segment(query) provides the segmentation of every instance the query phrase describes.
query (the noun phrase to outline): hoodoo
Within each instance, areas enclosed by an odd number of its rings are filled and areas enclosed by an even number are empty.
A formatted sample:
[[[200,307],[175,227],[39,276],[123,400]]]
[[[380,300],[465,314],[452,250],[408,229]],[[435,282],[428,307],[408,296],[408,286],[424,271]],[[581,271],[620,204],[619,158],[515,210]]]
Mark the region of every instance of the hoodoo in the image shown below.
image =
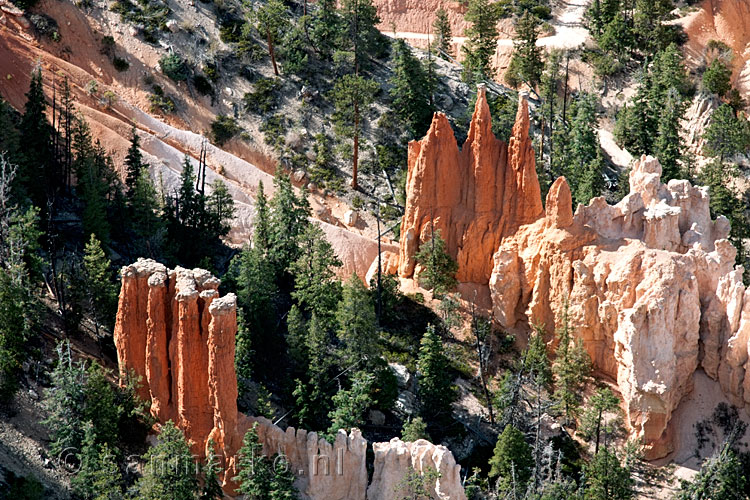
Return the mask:
[[[750,402],[750,376],[746,376],[750,330],[750,294],[742,283],[742,268],[735,268],[735,248],[728,242],[729,224],[726,218],[710,219],[708,190],[680,179],[661,184],[661,166],[655,158],[642,157],[630,172],[630,194],[612,207],[601,196],[573,211],[570,188],[565,178],[558,178],[550,189],[543,209],[529,132],[527,101],[521,99],[509,146],[493,137],[485,90],[480,87],[468,139],[460,152],[446,118],[438,112],[425,139],[410,144],[406,211],[403,218],[398,275],[407,279],[419,273],[414,257],[421,243],[430,239],[431,225],[440,230],[449,251],[459,264],[458,281],[489,284],[495,321],[508,330],[528,330],[531,321],[546,325],[551,346],[555,324],[566,303],[576,335],[581,337],[597,371],[617,382],[632,436],[643,440],[647,458],[662,458],[673,449],[669,424],[673,412],[693,386],[693,373],[700,368],[720,383],[727,396],[740,408]]]
[[[374,443],[375,471],[369,485],[366,464],[367,442],[356,428],[349,433],[340,430],[332,445],[315,433],[288,427],[285,431],[265,418],[249,417],[237,411],[237,382],[234,361],[237,326],[235,295],[218,296],[219,280],[203,269],[170,269],[152,260],[140,259],[135,263],[121,269],[122,285],[114,334],[122,383],[130,372],[141,378],[140,396],[151,402],[151,413],[162,423],[172,419],[184,433],[194,453],[202,459],[206,456],[208,441],[212,440],[224,470],[224,490],[231,495],[237,486],[230,479],[236,475],[237,456],[244,434],[256,421],[266,455],[281,453],[288,459],[297,478],[295,484],[305,499],[317,500],[394,500],[398,498],[396,486],[410,468],[418,472],[432,467],[441,474],[430,492],[441,500],[461,500],[466,498],[460,479],[460,467],[448,449],[422,440],[407,444],[396,438],[389,443]]]
[[[539,184],[535,170],[535,159],[529,136],[528,102],[522,98],[519,102],[518,111],[509,144],[497,139],[492,132],[490,112],[485,88],[480,85],[467,140],[460,151],[447,118],[443,113],[436,113],[426,136],[420,141],[410,142],[409,147],[406,206],[401,231],[399,275],[404,278],[412,278],[417,271],[415,257],[421,243],[430,239],[433,229],[440,231],[449,251],[456,259],[459,265],[457,277],[461,282],[487,284],[492,270],[492,255],[499,245],[502,237],[513,233],[521,225],[536,221],[543,213]]]

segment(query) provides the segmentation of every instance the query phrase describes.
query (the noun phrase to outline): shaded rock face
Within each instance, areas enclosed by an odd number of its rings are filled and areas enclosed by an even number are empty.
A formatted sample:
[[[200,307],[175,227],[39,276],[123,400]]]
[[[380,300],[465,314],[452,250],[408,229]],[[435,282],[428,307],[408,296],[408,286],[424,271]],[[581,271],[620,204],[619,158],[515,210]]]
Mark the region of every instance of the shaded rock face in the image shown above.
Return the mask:
[[[435,467],[442,477],[435,487],[436,499],[466,499],[459,477],[460,468],[446,448],[421,441],[414,443],[375,443],[376,469],[369,494],[366,464],[367,442],[356,428],[349,433],[340,430],[332,445],[315,433],[291,427],[284,430],[262,417],[250,417],[238,412],[236,403],[238,390],[235,370],[236,300],[232,293],[220,298],[218,291],[219,281],[205,270],[170,269],[152,260],[140,259],[135,263],[122,269],[122,284],[114,336],[117,349],[121,382],[131,373],[141,378],[140,395],[151,402],[151,413],[162,423],[171,420],[184,432],[194,454],[203,460],[210,440],[225,469],[223,488],[231,495],[238,486],[229,479],[236,475],[237,455],[244,435],[257,421],[259,437],[267,457],[277,453],[285,455],[297,478],[295,483],[303,498],[318,500],[392,499],[396,486],[407,471],[407,462],[420,472],[425,467]]]
[[[573,215],[569,186],[564,178],[559,178],[548,193],[545,216],[504,239],[493,257],[494,265],[490,286],[495,317],[506,328],[519,327],[531,320],[545,324],[551,333],[567,300],[570,320],[590,355],[597,371],[615,380],[624,399],[627,421],[634,436],[644,440],[647,458],[663,457],[672,450],[669,420],[685,394],[692,390],[692,374],[700,366],[712,377],[721,379],[724,390],[742,404],[744,367],[747,363],[747,334],[740,327],[744,293],[740,270],[734,270],[735,249],[726,239],[730,227],[725,217],[711,220],[707,188],[691,186],[688,181],[672,180],[666,186],[660,182],[661,167],[656,159],[643,156],[630,173],[630,194],[615,206],[608,205],[603,198],[594,198],[588,206],[580,205]]]
[[[441,113],[435,114],[430,129],[421,141],[412,141],[409,145],[406,209],[402,221],[398,272],[402,278],[414,277],[416,264],[415,257],[420,245],[431,238],[433,230],[439,230],[450,254],[458,261],[458,281],[488,284],[492,269],[492,256],[503,236],[511,234],[521,225],[536,221],[543,213],[539,184],[536,175],[534,154],[528,133],[529,127],[528,105],[526,99],[520,99],[516,122],[508,145],[492,134],[490,113],[485,89],[480,86],[467,140],[460,151],[446,116]]]

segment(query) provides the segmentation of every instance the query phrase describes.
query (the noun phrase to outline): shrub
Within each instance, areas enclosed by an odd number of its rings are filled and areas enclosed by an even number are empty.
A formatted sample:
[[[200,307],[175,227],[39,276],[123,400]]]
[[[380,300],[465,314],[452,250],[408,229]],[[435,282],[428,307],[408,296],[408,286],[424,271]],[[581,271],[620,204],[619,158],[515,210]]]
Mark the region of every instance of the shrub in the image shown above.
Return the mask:
[[[726,63],[717,58],[712,61],[710,65],[703,75],[702,82],[704,88],[710,92],[723,97],[731,88],[731,70]]]
[[[171,113],[176,110],[176,105],[172,97],[165,95],[162,87],[156,84],[152,89],[153,93],[149,95],[150,107],[150,112],[158,112]]]
[[[102,38],[101,43],[102,45],[100,51],[101,54],[111,57],[113,53],[115,46],[115,41],[113,37],[109,35],[107,35]]]
[[[29,9],[38,3],[38,0],[12,0],[12,3],[22,10],[27,10]]]
[[[210,81],[214,83],[218,81],[219,77],[218,68],[216,63],[212,62],[207,62],[203,68],[203,72]]]
[[[34,14],[29,16],[29,20],[32,25],[38,34],[43,36],[47,36],[58,42],[60,37],[56,20],[45,14]]]
[[[103,94],[100,100],[100,104],[109,109],[118,99],[117,95],[111,90],[106,90]]]
[[[280,114],[275,114],[266,119],[260,126],[260,131],[264,133],[264,141],[275,148],[280,150],[285,144],[285,138],[287,127],[286,118]]]
[[[243,99],[245,107],[248,111],[266,114],[275,109],[278,105],[278,98],[277,91],[280,86],[278,82],[275,78],[261,78],[255,84],[254,91],[246,93]]]
[[[178,82],[186,80],[188,77],[188,67],[182,57],[175,53],[171,53],[164,56],[159,60],[159,62],[162,72],[174,81]]]
[[[166,30],[166,23],[171,10],[167,4],[159,0],[150,0],[152,1],[139,0],[140,6],[128,0],[118,0],[112,5],[111,10],[120,14],[123,21],[131,23],[140,26],[144,39],[150,43],[156,43],[158,32]]]
[[[98,92],[98,84],[95,79],[94,81],[93,79],[86,84],[85,89],[88,94],[93,96],[94,95]]]
[[[202,95],[213,95],[214,91],[212,84],[206,76],[201,74],[194,75],[193,82],[197,91]]]
[[[117,56],[116,55],[113,59],[113,65],[115,69],[119,72],[123,72],[128,70],[130,66],[129,62],[123,58],[121,58]]]
[[[221,114],[211,123],[211,137],[215,143],[221,146],[237,134],[240,130],[240,128],[237,124],[235,118]]]

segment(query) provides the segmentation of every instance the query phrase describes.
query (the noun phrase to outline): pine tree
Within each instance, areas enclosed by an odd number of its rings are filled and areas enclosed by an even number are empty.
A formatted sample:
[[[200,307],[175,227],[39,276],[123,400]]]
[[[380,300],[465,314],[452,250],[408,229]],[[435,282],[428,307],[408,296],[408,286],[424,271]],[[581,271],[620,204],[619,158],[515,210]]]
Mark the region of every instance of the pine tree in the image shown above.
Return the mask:
[[[97,334],[100,323],[110,328],[114,326],[114,317],[117,306],[117,288],[112,279],[111,263],[102,249],[99,241],[93,233],[85,247],[83,260],[85,277],[87,282],[87,291],[89,303],[94,320]]]
[[[375,379],[373,375],[363,371],[358,371],[352,377],[352,384],[350,389],[341,389],[333,397],[333,410],[328,414],[331,420],[331,424],[328,430],[328,435],[329,441],[333,441],[339,429],[343,429],[348,431],[365,423],[364,415],[367,410],[373,403],[371,393]]]
[[[158,194],[147,169],[143,168],[140,173],[135,185],[131,199],[130,221],[135,237],[131,243],[131,250],[135,257],[141,256],[155,258],[160,255],[165,242],[167,229],[164,221],[160,215],[161,206]]]
[[[88,421],[84,423],[82,449],[79,456],[80,464],[79,471],[71,480],[71,486],[75,494],[84,499],[99,500],[124,500],[125,497],[122,490],[122,477],[118,466],[107,444],[99,445],[97,442],[93,424]]]
[[[107,444],[112,447],[116,446],[119,435],[119,425],[125,409],[119,402],[119,395],[107,378],[107,373],[97,362],[92,362],[86,371],[86,378],[83,395],[83,401],[82,418],[92,423],[97,443]]]
[[[131,131],[131,142],[125,158],[126,174],[126,178],[125,182],[127,195],[133,204],[137,184],[142,174],[142,170],[148,166],[144,163],[140,148],[140,140],[134,124]]]
[[[575,113],[570,132],[570,149],[571,155],[569,167],[566,173],[574,193],[576,203],[587,204],[592,197],[599,196],[603,187],[602,171],[604,163],[601,155],[597,131],[598,118],[596,114],[597,99],[594,95],[584,92],[577,100],[575,106]]]
[[[442,57],[453,57],[453,39],[451,27],[447,12],[444,8],[440,7],[436,12],[436,17],[433,23],[433,28],[435,35],[435,39],[434,46],[439,52]]]
[[[606,435],[611,433],[612,429],[606,418],[607,413],[617,412],[619,409],[619,399],[607,388],[600,388],[591,397],[587,403],[585,412],[582,418],[581,434],[588,439],[595,441],[595,453],[599,452],[600,445],[602,434]]]
[[[666,183],[670,180],[681,178],[681,169],[680,162],[682,158],[682,138],[680,132],[683,106],[676,88],[672,87],[668,95],[658,119],[658,136],[654,144],[654,152],[662,167],[662,182]]]
[[[18,389],[22,365],[27,356],[26,343],[31,337],[34,318],[35,305],[27,287],[21,282],[14,281],[9,272],[4,269],[0,268],[0,325],[3,325],[0,329],[0,402],[5,403],[10,402]]]
[[[704,463],[696,476],[690,481],[683,481],[677,494],[675,500],[709,499],[714,500],[734,500],[747,498],[747,475],[745,471],[744,461],[733,448],[731,441],[727,441]]]
[[[269,55],[271,59],[275,75],[279,76],[275,53],[275,46],[281,38],[282,30],[288,25],[289,21],[286,8],[281,0],[269,0],[255,12],[256,22],[256,28],[266,39]]]
[[[339,11],[342,17],[343,29],[341,33],[340,47],[354,54],[354,73],[359,75],[359,69],[366,66],[370,56],[378,53],[381,36],[376,27],[380,22],[376,9],[371,0],[341,0]]]
[[[414,136],[421,137],[428,129],[432,115],[432,109],[430,105],[430,90],[425,72],[420,62],[412,53],[408,45],[402,40],[396,40],[395,45],[395,59],[393,71],[393,75],[390,80],[391,88],[388,92],[393,100],[394,111],[409,128]]]
[[[239,452],[238,475],[232,479],[240,484],[237,492],[247,495],[248,500],[266,500],[270,494],[270,487],[272,472],[267,462],[267,458],[263,453],[263,447],[259,439],[257,430],[258,424],[254,423],[252,428],[248,430],[243,439],[243,444]]]
[[[336,280],[335,269],[342,265],[320,227],[316,224],[309,224],[299,238],[298,242],[300,257],[289,267],[295,279],[294,289],[292,296],[303,310],[317,314],[318,318],[329,324],[341,295],[341,284]]]
[[[536,45],[537,40],[539,36],[539,21],[537,17],[525,10],[523,14],[516,24],[516,38],[514,41],[514,50],[508,71],[516,81],[526,83],[533,89],[540,81],[544,65],[541,53],[541,48]]]
[[[413,442],[422,439],[430,440],[430,437],[427,431],[427,426],[424,420],[420,416],[416,416],[404,422],[401,434],[402,441],[407,442]]]
[[[455,397],[449,373],[450,363],[444,353],[442,342],[433,325],[429,325],[421,341],[417,365],[418,371],[418,396],[420,403],[422,417],[434,421],[443,421],[449,419],[452,411],[451,406]]]
[[[704,133],[704,152],[710,156],[718,157],[720,162],[730,158],[739,153],[743,153],[750,149],[750,122],[743,118],[736,118],[730,105],[722,104],[712,113],[710,122]]]
[[[447,251],[445,241],[442,239],[440,230],[435,230],[430,240],[421,244],[419,250],[415,256],[416,260],[423,268],[419,276],[420,285],[433,290],[435,294],[439,296],[446,293],[455,287],[457,283],[455,275],[459,267],[456,262]]]
[[[467,81],[476,81],[492,79],[494,72],[492,65],[492,60],[495,55],[498,37],[497,24],[499,17],[499,11],[487,0],[470,0],[466,14],[465,19],[473,24],[466,30],[467,42],[462,48],[464,55],[464,65],[463,78]]]
[[[19,164],[19,180],[24,186],[34,205],[46,209],[47,189],[57,183],[52,146],[52,128],[48,121],[45,113],[46,103],[43,88],[41,67],[36,67],[32,72],[29,92],[26,94],[27,100],[22,120],[19,126],[23,148],[23,157]],[[42,179],[39,178],[39,172],[42,172]]]
[[[219,475],[221,471],[221,467],[219,463],[218,457],[215,451],[215,444],[213,440],[209,438],[208,445],[208,452],[206,458],[206,463],[203,467],[204,475],[203,486],[199,500],[222,500],[224,496],[219,479]]]
[[[158,444],[150,448],[143,457],[145,462],[143,475],[136,483],[138,498],[146,500],[193,500],[199,491],[199,486],[196,471],[196,465],[182,431],[170,420],[162,426],[158,439]]]
[[[580,412],[585,378],[590,371],[590,359],[580,338],[574,340],[574,331],[570,325],[568,313],[568,305],[566,301],[556,332],[558,340],[555,361],[552,366],[552,370],[555,377],[555,390],[552,396],[563,416],[566,424],[571,424]]]
[[[631,476],[630,467],[621,465],[616,453],[605,449],[595,455],[591,462],[584,467],[584,476],[586,480],[585,500],[627,500],[633,498],[635,493],[633,486],[634,482]]]
[[[236,210],[233,199],[225,183],[220,179],[216,179],[211,185],[211,194],[208,196],[205,216],[207,220],[205,224],[207,227],[207,238],[212,239],[216,239],[227,235],[231,228],[231,223],[234,219]]]
[[[358,189],[358,176],[360,135],[370,108],[378,88],[377,82],[355,74],[348,74],[336,82],[330,96],[335,106],[335,110],[332,116],[336,133],[353,141],[352,171],[352,179],[351,186],[354,190]],[[355,2],[368,0],[350,0]]]
[[[289,177],[279,167],[274,178],[275,193],[270,203],[269,231],[270,249],[268,256],[274,264],[278,274],[286,272],[289,267],[298,257],[300,253],[298,242],[300,236],[305,230],[309,223],[310,207],[304,195],[296,196]]]
[[[269,252],[271,241],[269,211],[268,200],[265,194],[263,183],[259,182],[256,198],[253,239],[253,247],[257,248],[265,256]]]
[[[337,41],[342,36],[343,25],[343,21],[336,8],[336,0],[321,0],[312,18],[310,29],[310,36],[312,43],[312,48],[318,53],[322,60],[330,60]]]
[[[353,273],[349,280],[344,284],[342,292],[342,299],[339,303],[336,315],[338,326],[337,335],[342,344],[342,367],[358,363],[363,363],[360,367],[372,367],[380,356],[376,326],[376,317],[369,291],[357,275]]]
[[[72,358],[69,342],[65,341],[57,345],[58,362],[52,373],[52,387],[46,391],[44,405],[48,413],[48,417],[44,422],[49,431],[51,440],[50,449],[51,453],[56,456],[66,449],[80,449],[83,438],[83,432],[85,396],[85,367],[83,362],[75,363]]]
[[[497,440],[493,455],[489,462],[491,469],[489,473],[489,477],[498,479],[500,491],[509,491],[514,485],[519,492],[525,491],[527,483],[531,476],[531,471],[534,466],[531,447],[526,442],[523,433],[511,425],[507,425]]]

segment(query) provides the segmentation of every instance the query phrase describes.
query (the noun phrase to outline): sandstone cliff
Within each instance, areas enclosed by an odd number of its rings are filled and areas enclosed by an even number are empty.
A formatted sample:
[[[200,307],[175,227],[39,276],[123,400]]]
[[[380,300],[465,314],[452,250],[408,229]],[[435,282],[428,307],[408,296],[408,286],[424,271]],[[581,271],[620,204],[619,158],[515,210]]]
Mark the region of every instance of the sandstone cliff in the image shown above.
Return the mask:
[[[171,419],[184,431],[194,454],[205,458],[207,442],[211,440],[226,472],[224,479],[225,490],[231,494],[236,486],[228,479],[235,475],[236,455],[245,432],[255,423],[266,454],[284,453],[297,477],[296,485],[304,498],[315,500],[390,500],[396,498],[395,488],[410,466],[418,471],[434,466],[441,475],[433,493],[441,500],[466,499],[459,477],[460,468],[447,448],[424,441],[404,443],[399,440],[374,444],[375,470],[369,489],[366,465],[367,442],[356,428],[348,434],[341,429],[332,445],[315,433],[290,427],[284,430],[263,417],[253,418],[237,411],[237,385],[234,361],[236,322],[236,299],[232,293],[219,298],[218,280],[205,270],[177,268],[171,271],[156,261],[142,259],[122,269],[122,286],[114,335],[122,382],[130,371],[141,377],[141,396],[150,401],[152,414],[162,423]]]
[[[406,208],[401,227],[399,275],[404,278],[414,277],[416,264],[415,257],[421,243],[430,239],[433,228],[440,231],[449,251],[457,260],[459,267],[457,277],[461,282],[488,283],[492,267],[492,256],[504,235],[512,234],[519,226],[536,220],[543,211],[529,132],[528,103],[520,98],[516,122],[508,145],[492,134],[490,112],[486,97],[486,90],[480,86],[468,136],[460,151],[446,115],[437,112],[424,139],[409,144]]]

